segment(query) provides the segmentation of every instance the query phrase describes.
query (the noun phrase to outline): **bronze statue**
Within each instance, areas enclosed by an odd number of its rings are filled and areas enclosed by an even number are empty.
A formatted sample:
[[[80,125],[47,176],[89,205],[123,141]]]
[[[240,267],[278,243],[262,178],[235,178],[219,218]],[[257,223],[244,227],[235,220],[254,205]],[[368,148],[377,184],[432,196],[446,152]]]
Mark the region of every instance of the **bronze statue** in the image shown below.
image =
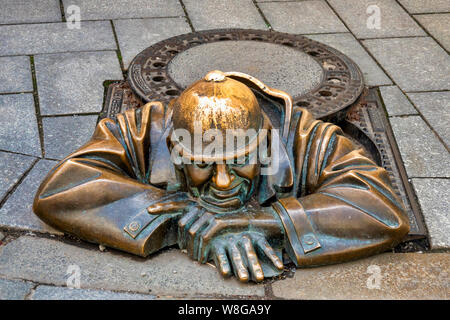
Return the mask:
[[[336,125],[315,120],[307,110],[299,107],[292,108],[292,101],[288,93],[268,87],[253,77],[237,72],[212,71],[188,88],[165,108],[160,102],[150,102],[140,108],[126,111],[115,120],[107,119],[100,121],[91,140],[52,169],[37,192],[33,211],[49,225],[88,241],[104,245],[145,257],[162,248],[176,244],[187,251],[190,257],[203,263],[213,260],[220,273],[226,276],[233,274],[242,281],[259,281],[283,272],[282,251],[299,267],[337,263],[381,252],[399,243],[409,230],[409,223],[401,203],[393,191],[386,171],[375,164],[362,149],[354,145]],[[250,88],[284,102],[278,129],[262,109]],[[200,140],[187,138],[197,131],[201,133]],[[217,139],[222,135],[232,131],[232,139]],[[264,143],[268,150],[265,155],[258,151]],[[207,150],[212,143],[222,149]]]

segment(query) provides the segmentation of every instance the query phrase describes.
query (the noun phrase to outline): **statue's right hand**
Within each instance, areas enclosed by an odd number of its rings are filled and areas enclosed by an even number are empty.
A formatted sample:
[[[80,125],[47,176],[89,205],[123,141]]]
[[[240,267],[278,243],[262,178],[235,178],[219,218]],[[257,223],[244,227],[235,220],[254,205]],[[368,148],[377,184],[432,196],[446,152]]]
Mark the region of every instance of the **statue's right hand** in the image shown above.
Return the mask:
[[[157,215],[164,214],[181,212],[185,210],[187,208],[192,205],[188,202],[184,201],[170,201],[172,202],[162,203],[157,203],[150,206],[147,209],[148,212],[153,215]]]
[[[171,198],[160,202],[155,203],[151,205],[147,208],[148,213],[154,215],[168,214],[177,213],[181,213],[185,211],[189,208],[196,204],[196,202],[191,200],[188,196],[181,199],[178,198],[175,200]]]

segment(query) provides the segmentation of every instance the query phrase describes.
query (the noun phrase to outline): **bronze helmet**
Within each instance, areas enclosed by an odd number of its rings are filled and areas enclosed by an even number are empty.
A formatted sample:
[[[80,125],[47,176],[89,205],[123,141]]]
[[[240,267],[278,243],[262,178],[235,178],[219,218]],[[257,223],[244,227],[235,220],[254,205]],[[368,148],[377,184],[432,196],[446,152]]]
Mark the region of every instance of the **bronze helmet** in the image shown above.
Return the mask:
[[[185,158],[195,161],[211,161],[226,160],[243,156],[256,149],[259,142],[265,138],[268,129],[270,122],[261,109],[255,95],[249,87],[240,81],[227,77],[225,73],[216,70],[210,72],[202,79],[196,82],[183,91],[180,97],[176,99],[173,105],[173,115],[172,120],[174,133],[181,128],[192,137],[187,141],[175,133],[172,140],[175,150]],[[240,144],[235,141],[231,152],[227,149],[210,154],[202,152],[214,139],[204,134],[210,129],[222,135],[222,144],[224,148],[227,140],[225,135],[246,135],[245,139],[237,140],[245,142]],[[200,141],[193,138],[196,134],[200,134],[202,149],[195,146]]]

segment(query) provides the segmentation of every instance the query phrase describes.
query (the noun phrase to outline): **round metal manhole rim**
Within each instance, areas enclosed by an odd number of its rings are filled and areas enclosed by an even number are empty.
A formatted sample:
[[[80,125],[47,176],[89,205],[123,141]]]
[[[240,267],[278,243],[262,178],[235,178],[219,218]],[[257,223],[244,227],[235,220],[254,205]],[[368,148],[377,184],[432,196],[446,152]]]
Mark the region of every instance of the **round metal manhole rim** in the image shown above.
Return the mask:
[[[362,74],[357,65],[348,57],[337,50],[326,45],[303,36],[272,31],[244,29],[220,29],[189,33],[170,38],[157,43],[145,49],[134,58],[130,64],[128,72],[128,82],[135,93],[145,101],[159,101],[166,103],[175,98],[182,92],[183,88],[173,80],[169,74],[168,67],[173,58],[180,53],[196,46],[213,42],[233,40],[242,40],[272,43],[287,46],[302,51],[314,59],[323,68],[323,79],[314,89],[307,93],[293,97],[294,106],[303,107],[311,111],[315,117],[327,119],[342,111],[355,102],[362,92],[364,85]]]
[[[202,78],[212,70],[237,71],[242,72],[260,80],[269,87],[281,89],[293,96],[305,94],[317,87],[323,80],[324,73],[321,65],[308,54],[290,47],[268,42],[245,40],[229,40],[223,41],[210,42],[195,46],[179,53],[172,58],[167,67],[168,74],[181,88],[186,88],[194,82]]]

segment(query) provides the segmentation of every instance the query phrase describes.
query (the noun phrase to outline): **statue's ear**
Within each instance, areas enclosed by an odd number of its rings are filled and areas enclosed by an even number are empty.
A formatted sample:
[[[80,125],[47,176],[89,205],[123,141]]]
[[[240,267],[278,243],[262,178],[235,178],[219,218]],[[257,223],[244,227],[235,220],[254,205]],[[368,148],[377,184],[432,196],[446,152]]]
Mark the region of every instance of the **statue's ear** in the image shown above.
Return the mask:
[[[271,129],[270,140],[271,162],[272,169],[269,176],[269,179],[274,187],[279,191],[283,189],[290,188],[293,186],[293,174],[292,165],[284,143],[279,134],[277,130]]]
[[[251,88],[255,89],[263,94],[271,97],[277,99],[281,99],[284,103],[284,110],[278,110],[283,114],[284,118],[284,123],[281,127],[282,132],[281,133],[282,138],[287,141],[292,114],[293,104],[291,96],[287,93],[281,90],[276,89],[269,87],[259,80],[249,75],[244,73],[231,71],[232,72],[225,72],[226,76],[241,82]]]
[[[171,153],[169,148],[167,144],[168,136],[171,130],[167,128],[164,133],[157,143],[152,147],[151,154],[151,164],[150,183],[154,185],[168,185],[166,186],[177,184],[177,179],[174,164],[171,158]]]
[[[260,184],[259,202],[264,203],[278,192],[278,193],[282,193],[286,192],[293,187],[293,172],[292,165],[284,144],[276,129],[272,129],[270,133],[270,163],[262,164],[261,173],[262,177]]]

